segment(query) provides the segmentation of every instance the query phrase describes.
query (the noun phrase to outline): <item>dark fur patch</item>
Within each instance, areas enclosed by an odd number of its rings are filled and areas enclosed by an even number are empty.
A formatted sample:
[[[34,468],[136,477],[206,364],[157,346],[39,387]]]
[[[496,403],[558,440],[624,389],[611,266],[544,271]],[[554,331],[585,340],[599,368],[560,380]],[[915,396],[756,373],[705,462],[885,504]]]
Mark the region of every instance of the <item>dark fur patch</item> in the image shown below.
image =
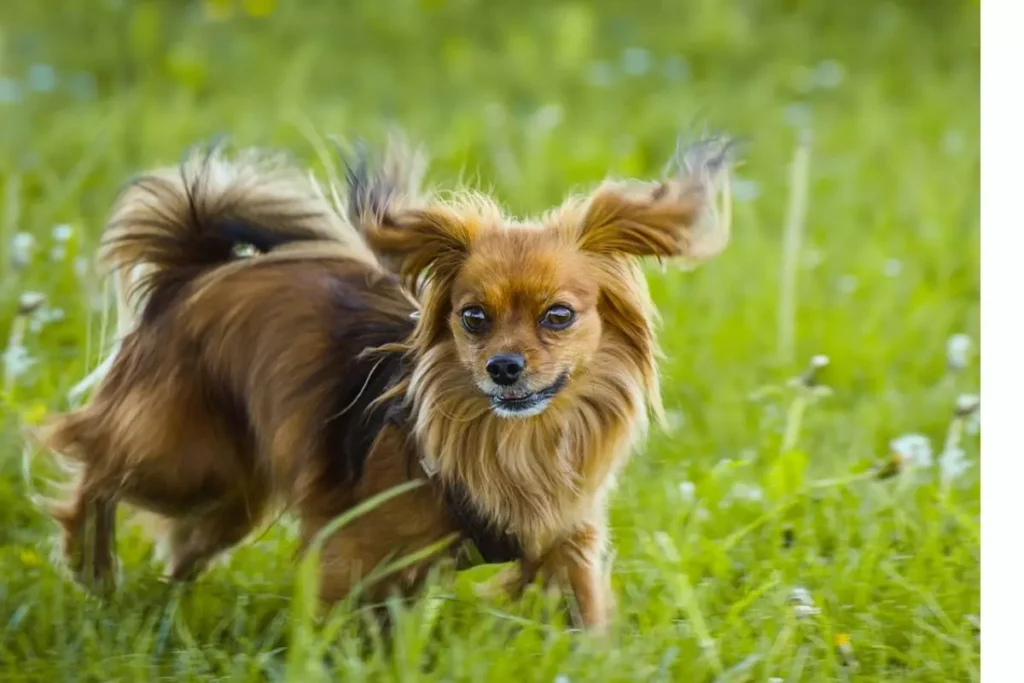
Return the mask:
[[[510,562],[521,559],[523,555],[521,544],[514,535],[497,530],[477,509],[466,492],[455,485],[449,484],[444,486],[444,500],[447,508],[463,535],[471,540],[486,563],[496,564]]]

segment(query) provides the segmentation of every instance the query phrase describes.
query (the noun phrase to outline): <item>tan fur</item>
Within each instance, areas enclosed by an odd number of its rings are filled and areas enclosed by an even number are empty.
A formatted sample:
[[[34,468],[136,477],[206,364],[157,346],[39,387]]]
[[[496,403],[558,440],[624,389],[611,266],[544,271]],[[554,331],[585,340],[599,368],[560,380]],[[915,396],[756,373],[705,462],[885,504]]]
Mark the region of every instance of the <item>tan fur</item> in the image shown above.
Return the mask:
[[[607,539],[605,506],[616,475],[646,429],[648,413],[660,413],[652,304],[638,258],[707,257],[724,245],[713,201],[725,150],[711,144],[662,184],[605,184],[589,198],[573,199],[536,221],[515,222],[483,195],[467,195],[447,201],[420,197],[389,170],[350,169],[350,227],[306,175],[255,156],[229,161],[218,155],[190,159],[178,173],[163,171],[142,177],[118,199],[101,250],[103,261],[136,297],[129,329],[88,405],[56,419],[40,436],[47,445],[82,467],[72,498],[53,507],[71,568],[86,584],[109,583],[115,562],[114,510],[120,501],[156,514],[169,550],[168,571],[173,578],[192,578],[218,553],[238,543],[279,505],[299,515],[304,547],[331,519],[390,487],[421,477],[429,484],[405,493],[330,535],[323,549],[322,596],[328,603],[344,598],[389,559],[421,551],[454,535],[474,537],[447,494],[459,490],[488,533],[510,537],[521,550],[519,575],[509,583],[514,593],[536,578],[567,587],[575,597],[581,623],[601,630],[608,621],[611,599],[601,559]],[[522,355],[527,368],[520,384],[531,392],[561,386],[543,412],[517,420],[502,416],[486,393],[488,358],[511,350]],[[392,589],[415,590],[435,561],[458,550],[456,543],[365,589],[373,599]],[[491,320],[486,335],[468,333],[459,323],[462,308],[484,306]],[[554,303],[572,306],[576,319],[563,330],[537,324]],[[265,254],[243,260],[234,256],[237,245],[250,242]]]

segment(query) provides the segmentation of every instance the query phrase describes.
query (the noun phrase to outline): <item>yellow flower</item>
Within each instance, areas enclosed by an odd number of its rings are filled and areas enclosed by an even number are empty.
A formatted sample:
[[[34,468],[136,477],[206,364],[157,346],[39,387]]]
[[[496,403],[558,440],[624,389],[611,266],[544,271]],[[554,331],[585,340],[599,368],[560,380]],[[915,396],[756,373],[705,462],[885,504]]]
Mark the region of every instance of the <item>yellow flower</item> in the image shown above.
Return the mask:
[[[37,553],[31,549],[25,548],[20,550],[19,554],[19,558],[24,565],[30,567],[38,566],[41,562],[41,559]]]
[[[46,405],[42,402],[36,402],[25,409],[22,413],[22,417],[23,421],[29,424],[39,424],[45,418],[48,413]]]
[[[245,12],[252,17],[260,18],[269,16],[274,11],[276,4],[276,0],[243,0],[243,7]]]

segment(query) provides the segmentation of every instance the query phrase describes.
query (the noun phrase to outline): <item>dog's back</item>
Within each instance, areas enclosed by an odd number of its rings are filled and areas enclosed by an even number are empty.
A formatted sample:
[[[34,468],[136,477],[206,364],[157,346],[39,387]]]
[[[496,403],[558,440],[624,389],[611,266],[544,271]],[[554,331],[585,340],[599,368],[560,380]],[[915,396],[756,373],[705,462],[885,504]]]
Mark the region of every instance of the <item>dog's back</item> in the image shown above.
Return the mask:
[[[81,579],[106,581],[114,564],[114,508],[120,499],[165,517],[171,576],[183,578],[199,570],[214,553],[239,541],[259,522],[273,500],[290,504],[324,489],[341,492],[359,478],[364,460],[383,422],[387,406],[368,409],[398,375],[402,359],[397,352],[363,356],[365,350],[402,341],[412,329],[415,307],[392,274],[387,274],[309,178],[284,166],[254,157],[232,162],[210,155],[191,159],[177,172],[160,172],[137,179],[120,197],[104,236],[101,257],[135,302],[132,324],[88,405],[55,419],[41,434],[43,442],[82,470],[72,499],[51,507],[64,532],[65,550]],[[239,246],[256,250],[255,257],[239,256]]]

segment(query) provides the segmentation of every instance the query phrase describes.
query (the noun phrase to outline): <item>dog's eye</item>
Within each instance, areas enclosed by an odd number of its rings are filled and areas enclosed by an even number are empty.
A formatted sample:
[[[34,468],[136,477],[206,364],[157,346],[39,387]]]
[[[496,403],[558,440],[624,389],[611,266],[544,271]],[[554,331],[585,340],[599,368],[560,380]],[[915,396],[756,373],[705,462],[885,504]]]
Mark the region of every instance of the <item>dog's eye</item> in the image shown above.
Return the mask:
[[[475,334],[480,334],[486,331],[489,326],[489,319],[485,311],[479,307],[472,306],[466,308],[461,311],[460,316],[463,327],[469,332]]]
[[[541,325],[550,329],[557,330],[565,329],[574,322],[576,314],[571,308],[561,305],[555,305],[548,309],[543,316],[541,320]]]

